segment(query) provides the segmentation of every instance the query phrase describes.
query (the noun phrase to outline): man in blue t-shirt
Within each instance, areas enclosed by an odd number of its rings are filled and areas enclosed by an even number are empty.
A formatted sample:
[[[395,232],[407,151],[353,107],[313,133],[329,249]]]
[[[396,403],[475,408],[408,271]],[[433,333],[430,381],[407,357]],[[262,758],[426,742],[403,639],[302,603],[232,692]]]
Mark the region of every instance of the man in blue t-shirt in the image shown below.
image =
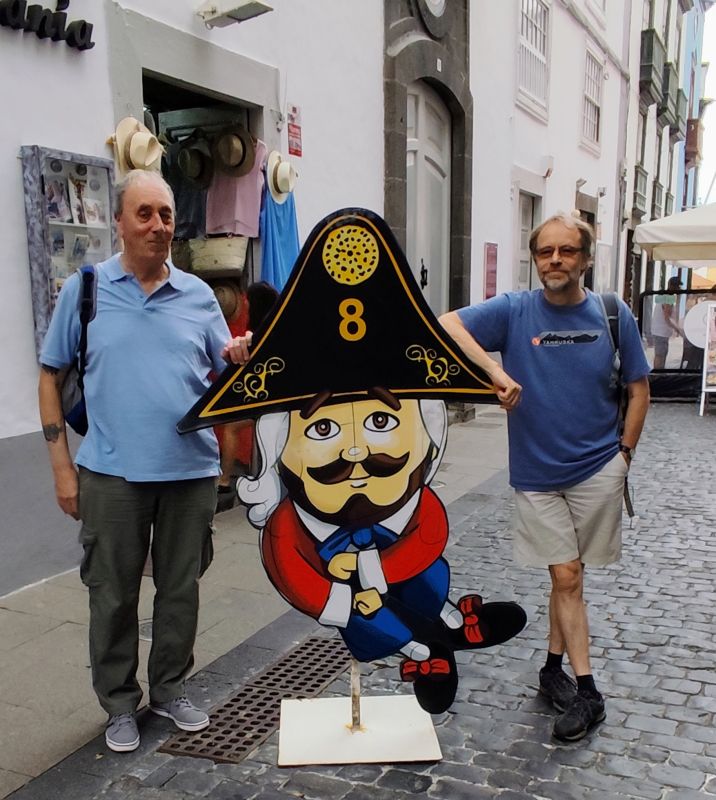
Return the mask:
[[[192,668],[199,600],[198,580],[212,559],[211,525],[216,503],[216,479],[219,473],[218,442],[210,429],[179,436],[175,425],[210,387],[209,373],[222,371],[227,359],[236,360],[235,346],[211,288],[199,278],[176,269],[167,258],[175,224],[174,201],[169,185],[156,173],[132,170],[116,186],[115,219],[125,249],[96,267],[96,315],[88,327],[84,386],[89,429],[72,463],[61,406],[61,384],[80,347],[79,275],[72,275],[63,286],[42,348],[39,392],[42,427],[48,446],[58,504],[65,513],[82,522],[80,537],[85,552],[79,573],[90,594],[90,655],[94,689],[109,718],[105,736],[109,748],[120,753],[137,749],[140,739],[135,714],[142,692],[136,676],[138,661],[138,603],[142,572],[151,543],[154,582],[153,637],[148,666],[150,709],[185,730],[198,731],[210,724],[206,712],[194,707],[184,695],[184,680]]]
[[[628,394],[628,406],[621,436],[615,377],[614,353],[601,298],[581,287],[581,278],[590,263],[594,231],[584,222],[568,215],[555,215],[531,232],[530,247],[544,289],[503,295],[441,316],[440,321],[469,358],[491,375],[501,404],[508,412],[510,482],[516,491],[514,554],[520,566],[548,567],[551,579],[549,644],[546,665],[540,670],[540,689],[561,713],[553,725],[556,738],[576,741],[605,716],[604,700],[594,684],[590,663],[587,615],[583,595],[584,565],[600,566],[619,560],[621,548],[621,506],[624,483],[649,405],[648,365],[634,319],[625,303],[619,300],[619,354],[622,378]],[[577,682],[561,669],[565,649]],[[501,352],[504,369],[487,354]]]

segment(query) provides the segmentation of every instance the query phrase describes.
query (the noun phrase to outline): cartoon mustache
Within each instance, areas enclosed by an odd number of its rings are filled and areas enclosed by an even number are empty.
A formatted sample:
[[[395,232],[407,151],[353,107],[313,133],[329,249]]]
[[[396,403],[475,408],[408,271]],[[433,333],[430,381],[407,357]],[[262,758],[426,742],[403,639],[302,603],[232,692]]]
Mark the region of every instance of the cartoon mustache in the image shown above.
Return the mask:
[[[307,472],[312,478],[320,483],[329,485],[341,482],[348,479],[356,465],[360,464],[370,476],[379,477],[389,477],[399,472],[408,461],[409,453],[397,457],[393,457],[386,454],[370,454],[363,460],[359,462],[348,461],[340,457],[329,464],[318,467],[307,467]]]

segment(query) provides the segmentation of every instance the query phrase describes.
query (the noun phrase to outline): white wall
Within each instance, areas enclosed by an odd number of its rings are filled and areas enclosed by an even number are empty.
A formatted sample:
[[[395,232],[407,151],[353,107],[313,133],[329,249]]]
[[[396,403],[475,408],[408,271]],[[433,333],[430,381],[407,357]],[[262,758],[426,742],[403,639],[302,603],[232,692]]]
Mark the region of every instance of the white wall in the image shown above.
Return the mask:
[[[515,102],[517,94],[517,57],[520,2],[479,4],[471,15],[471,82],[475,106],[475,126],[473,190],[473,239],[471,300],[483,299],[483,241],[498,242],[498,292],[515,288],[519,224],[519,189],[542,198],[542,218],[558,211],[570,212],[575,204],[576,179],[585,179],[581,192],[597,197],[599,186],[607,189],[599,204],[599,241],[611,247],[613,259],[617,237],[614,223],[618,192],[616,177],[619,161],[620,93],[625,82],[618,65],[622,55],[623,6],[616,4],[600,20],[594,0],[566,4],[576,6],[576,17],[560,2],[551,3],[550,77],[547,120],[534,115]],[[581,134],[586,48],[589,42],[603,58],[606,78],[602,85],[601,144],[596,152],[582,145]],[[544,177],[551,163],[551,176]]]
[[[515,133],[515,117],[514,94],[516,63],[515,48],[506,46],[517,36],[517,3],[479,3],[470,13],[470,81],[474,105],[471,284],[470,295],[471,303],[483,299],[484,287],[484,242],[497,242],[497,293],[512,289],[513,252],[513,208],[518,201],[518,197],[512,198],[511,176]]]
[[[329,212],[344,206],[357,205],[367,207],[379,213],[383,212],[383,13],[381,0],[272,0],[273,11],[242,23],[208,30],[195,13],[200,0],[121,0],[118,5],[165,23],[223,48],[279,68],[281,85],[277,89],[276,105],[285,113],[287,102],[300,106],[302,115],[303,157],[292,159],[300,176],[295,195],[301,239],[305,238],[315,223]],[[287,154],[287,129],[281,131],[282,151]]]
[[[107,52],[101,6],[94,0],[73,0],[68,11],[68,20],[83,19],[96,24],[92,34],[97,46],[81,53],[62,42],[39,39],[33,34],[0,27],[0,106],[3,110],[3,123],[0,127],[0,174],[4,175],[0,189],[0,218],[2,224],[3,287],[0,293],[0,343],[4,378],[0,383],[0,439],[40,429],[37,408],[37,366],[34,342],[22,177],[19,150],[22,145],[37,145],[106,158],[110,153],[104,142],[114,128],[107,88]]]
[[[69,20],[83,18],[94,23],[95,48],[86,52],[0,27],[0,106],[7,116],[0,130],[0,169],[7,178],[0,189],[0,212],[5,279],[0,297],[0,344],[6,380],[0,385],[0,439],[36,431],[40,428],[36,396],[38,370],[34,346],[22,180],[19,156],[19,146],[34,144],[93,156],[112,157],[105,140],[114,131],[118,107],[141,108],[142,96],[111,95],[117,73],[124,69],[121,51],[113,65],[108,32],[109,14],[116,21],[125,10],[139,13],[220,48],[278,68],[281,84],[275,87],[275,107],[285,111],[287,101],[302,108],[303,157],[292,159],[300,176],[295,193],[300,235],[303,240],[320,218],[337,208],[355,204],[383,213],[383,17],[381,0],[273,0],[274,11],[245,23],[209,30],[195,14],[200,0],[73,0],[68,12]],[[206,74],[210,66],[196,61],[191,45],[181,54],[196,77]],[[141,91],[140,74],[121,84],[121,90]],[[287,155],[287,131],[285,126],[273,137]],[[162,41],[156,41],[160,58]]]

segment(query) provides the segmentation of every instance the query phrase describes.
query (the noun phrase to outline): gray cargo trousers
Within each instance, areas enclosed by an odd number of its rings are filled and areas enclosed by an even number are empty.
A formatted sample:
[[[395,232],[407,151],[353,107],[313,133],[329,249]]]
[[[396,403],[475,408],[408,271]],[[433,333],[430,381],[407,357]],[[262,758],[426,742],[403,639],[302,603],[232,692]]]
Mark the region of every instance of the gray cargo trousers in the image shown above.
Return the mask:
[[[212,477],[188,480],[144,483],[133,482],[79,468],[80,489],[79,508],[82,525],[79,538],[84,550],[80,571],[82,581],[88,587],[90,612],[89,645],[93,685],[101,706],[111,715],[135,711],[143,694],[136,676],[138,665],[138,602],[143,569],[151,545],[155,592],[153,612],[152,643],[148,663],[149,694],[152,701],[162,704],[184,694],[184,679],[192,669],[199,603],[199,579],[213,558],[212,523],[216,502],[216,479]]]

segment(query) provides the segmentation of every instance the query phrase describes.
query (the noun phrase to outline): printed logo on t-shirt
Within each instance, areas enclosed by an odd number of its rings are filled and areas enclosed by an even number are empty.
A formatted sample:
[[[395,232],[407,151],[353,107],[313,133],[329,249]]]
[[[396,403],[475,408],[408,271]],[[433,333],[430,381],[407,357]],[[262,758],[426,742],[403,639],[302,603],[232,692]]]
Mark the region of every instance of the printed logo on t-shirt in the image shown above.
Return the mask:
[[[592,330],[590,331],[575,331],[543,332],[538,335],[533,337],[531,341],[533,345],[556,346],[579,344],[586,344],[596,342],[602,333],[598,330]]]

